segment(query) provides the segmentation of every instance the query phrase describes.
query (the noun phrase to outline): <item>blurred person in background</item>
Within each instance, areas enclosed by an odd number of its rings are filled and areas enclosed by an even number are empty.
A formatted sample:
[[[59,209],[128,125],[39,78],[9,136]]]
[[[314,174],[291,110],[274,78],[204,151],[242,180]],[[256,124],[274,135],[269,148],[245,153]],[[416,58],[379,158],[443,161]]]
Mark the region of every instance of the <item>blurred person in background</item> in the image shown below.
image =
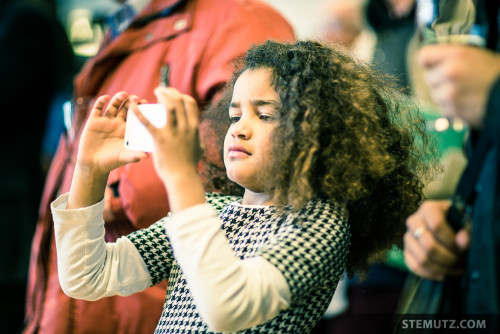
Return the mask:
[[[424,278],[441,281],[450,276],[459,278],[459,286],[454,293],[455,301],[453,305],[457,314],[475,315],[480,314],[486,321],[485,333],[498,333],[500,329],[499,316],[500,306],[500,196],[499,170],[500,162],[499,148],[500,110],[500,54],[499,24],[500,5],[498,1],[483,0],[476,2],[477,14],[488,19],[484,24],[488,32],[485,49],[474,46],[442,44],[424,46],[418,53],[418,60],[425,72],[424,78],[429,87],[431,96],[447,117],[462,119],[470,128],[467,145],[468,163],[458,185],[457,189],[466,210],[464,217],[465,225],[458,231],[452,230],[447,213],[451,204],[450,200],[424,202],[416,213],[408,218],[405,239],[405,260],[411,271]],[[460,209],[460,204],[455,196],[453,204]]]
[[[367,24],[365,12],[365,7],[368,1],[366,0],[332,0],[322,4],[321,12],[324,16],[321,30],[321,39],[327,42],[335,44],[340,44],[350,51],[360,59],[367,62],[371,62],[376,41],[376,37],[371,27]]]
[[[387,73],[393,76],[410,97],[416,101],[419,107],[419,111],[427,123],[428,129],[436,139],[437,150],[440,156],[441,170],[437,171],[436,175],[426,187],[426,197],[436,199],[448,198],[452,193],[465,166],[466,161],[463,149],[463,145],[465,138],[465,129],[463,123],[458,120],[452,123],[444,119],[441,111],[431,98],[429,89],[424,79],[424,72],[418,63],[417,58],[418,51],[421,46],[416,25],[416,0],[370,0],[366,9],[367,20],[375,33],[377,41],[373,56],[373,63]]]
[[[0,123],[0,151],[3,157],[0,166],[0,214],[3,222],[2,227],[3,237],[0,261],[0,314],[1,332],[6,333],[20,333],[23,324],[27,277],[30,249],[45,175],[41,160],[41,144],[49,111],[57,95],[71,85],[72,77],[75,71],[74,56],[64,29],[56,17],[54,2],[49,0],[0,0],[0,99],[2,103],[3,117]]]
[[[59,285],[52,219],[48,204],[59,194],[68,191],[74,170],[79,137],[95,97],[106,94],[111,96],[120,91],[126,91],[154,102],[153,90],[160,84],[170,86],[195,98],[201,111],[215,97],[231,76],[231,61],[242,54],[253,44],[269,39],[294,40],[294,34],[290,25],[279,13],[265,3],[254,0],[131,0],[107,20],[109,27],[99,52],[86,63],[74,81],[74,96],[66,118],[67,132],[61,139],[45,185],[38,222],[32,247],[28,289],[26,326],[25,333],[132,333],[153,333],[161,314],[167,287],[166,281],[137,294],[127,297],[109,297],[93,302],[72,299],[65,295]],[[113,241],[121,236],[150,225],[167,214],[167,195],[164,187],[154,170],[152,158],[139,163],[125,166],[111,172],[106,190],[104,218],[107,241]],[[221,166],[221,175],[224,171],[220,153],[213,148],[207,139],[205,154],[208,160]],[[217,185],[204,178],[205,191],[219,190]],[[200,133],[210,138],[210,129],[203,127]],[[199,164],[199,171],[203,177],[205,166]]]
[[[415,0],[369,0],[367,4],[365,13],[368,23],[376,34],[376,46],[371,61],[385,72],[394,76],[400,86],[406,88],[411,85],[407,77],[407,46],[415,31],[416,26],[415,21]]]

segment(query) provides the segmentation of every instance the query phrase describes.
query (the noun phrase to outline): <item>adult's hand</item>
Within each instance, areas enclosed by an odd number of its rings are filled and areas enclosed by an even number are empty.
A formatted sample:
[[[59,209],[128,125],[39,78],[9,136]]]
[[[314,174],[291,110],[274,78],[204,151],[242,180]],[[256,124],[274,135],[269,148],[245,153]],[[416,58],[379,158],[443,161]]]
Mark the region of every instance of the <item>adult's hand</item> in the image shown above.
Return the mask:
[[[422,277],[434,280],[443,280],[445,276],[456,276],[461,274],[463,270],[462,266],[464,253],[468,248],[469,244],[469,231],[464,229],[455,234],[455,233],[446,221],[446,213],[450,205],[450,201],[425,201],[417,211],[406,220],[407,231],[404,237],[404,253],[405,261],[409,269],[418,275]]]
[[[482,127],[487,103],[491,87],[500,74],[500,56],[488,50],[472,46],[444,44],[435,44],[423,47],[419,52],[418,60],[425,70],[425,79],[430,88],[432,98],[442,109],[445,115],[451,117],[459,117],[473,128],[478,129]]]

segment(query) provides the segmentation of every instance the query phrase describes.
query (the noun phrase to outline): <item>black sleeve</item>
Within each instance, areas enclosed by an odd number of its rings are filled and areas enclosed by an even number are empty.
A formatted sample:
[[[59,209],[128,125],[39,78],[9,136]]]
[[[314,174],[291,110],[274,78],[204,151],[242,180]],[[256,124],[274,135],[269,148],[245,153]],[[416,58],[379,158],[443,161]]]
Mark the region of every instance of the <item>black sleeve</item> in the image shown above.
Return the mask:
[[[500,86],[500,77],[498,77],[492,88],[490,92],[486,113],[484,121],[484,126],[483,130],[486,135],[492,140],[496,143],[500,143]]]

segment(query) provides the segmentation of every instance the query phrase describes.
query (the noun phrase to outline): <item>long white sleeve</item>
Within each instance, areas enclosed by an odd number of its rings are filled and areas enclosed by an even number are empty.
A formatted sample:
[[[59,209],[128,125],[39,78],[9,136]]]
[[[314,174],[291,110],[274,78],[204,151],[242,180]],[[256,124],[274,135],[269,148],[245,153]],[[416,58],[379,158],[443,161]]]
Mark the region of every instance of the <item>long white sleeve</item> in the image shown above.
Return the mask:
[[[240,330],[260,324],[274,317],[281,311],[289,307],[291,296],[286,280],[281,271],[266,260],[259,257],[242,260],[236,257],[221,229],[221,222],[213,208],[208,204],[202,204],[187,209],[173,215],[170,220],[165,222],[165,227],[173,249],[174,255],[184,274],[189,285],[191,293],[201,316],[211,329],[215,331],[231,332]]]
[[[51,206],[53,215],[57,253],[59,278],[62,289],[69,297],[88,300],[94,300],[113,295],[126,296],[143,290],[149,287],[151,283],[151,278],[148,270],[138,251],[128,238],[122,237],[114,243],[106,243],[104,239],[104,222],[102,216],[104,205],[103,201],[87,208],[71,210],[66,210],[68,194],[64,194],[54,201]]]

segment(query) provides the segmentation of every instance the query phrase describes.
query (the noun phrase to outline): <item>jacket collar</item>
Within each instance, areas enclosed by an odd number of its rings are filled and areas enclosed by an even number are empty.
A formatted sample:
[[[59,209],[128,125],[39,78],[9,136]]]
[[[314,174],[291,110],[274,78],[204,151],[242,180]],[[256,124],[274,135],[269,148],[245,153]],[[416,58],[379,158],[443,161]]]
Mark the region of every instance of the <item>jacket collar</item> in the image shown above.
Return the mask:
[[[102,47],[98,54],[95,56],[94,63],[98,63],[110,57],[115,57],[124,56],[135,50],[141,49],[146,47],[161,40],[168,40],[192,28],[195,6],[196,1],[184,0],[153,0],[140,12],[128,28],[121,34]],[[133,24],[136,22],[143,22],[139,24]]]

